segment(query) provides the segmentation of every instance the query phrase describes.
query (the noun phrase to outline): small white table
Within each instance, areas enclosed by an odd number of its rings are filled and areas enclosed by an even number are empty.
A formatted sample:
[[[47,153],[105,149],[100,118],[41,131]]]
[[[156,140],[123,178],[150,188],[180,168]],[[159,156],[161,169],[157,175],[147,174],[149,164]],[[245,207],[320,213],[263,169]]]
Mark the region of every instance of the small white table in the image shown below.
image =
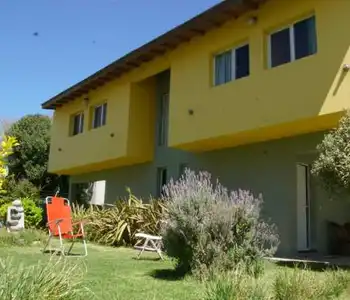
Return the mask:
[[[139,238],[134,247],[136,249],[140,250],[139,254],[138,254],[137,258],[141,258],[140,257],[144,251],[156,252],[163,261],[163,257],[161,251],[161,247],[162,237],[158,236],[155,236],[143,233],[138,233],[134,235],[136,236],[135,237]],[[143,245],[140,245],[143,240],[145,240],[144,241]]]

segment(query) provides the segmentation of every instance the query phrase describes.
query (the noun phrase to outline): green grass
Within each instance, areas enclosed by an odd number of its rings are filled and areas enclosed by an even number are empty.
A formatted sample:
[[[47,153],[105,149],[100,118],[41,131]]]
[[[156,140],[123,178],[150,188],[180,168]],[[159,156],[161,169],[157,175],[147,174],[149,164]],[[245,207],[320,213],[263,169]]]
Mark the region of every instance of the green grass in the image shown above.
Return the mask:
[[[137,251],[132,249],[120,248],[113,248],[98,246],[90,243],[88,246],[89,255],[85,258],[70,257],[66,260],[73,263],[83,261],[86,271],[84,278],[84,286],[88,287],[94,294],[94,299],[125,300],[139,300],[158,299],[165,300],[178,299],[182,300],[201,299],[219,299],[214,297],[207,298],[205,289],[207,285],[199,282],[190,277],[184,278],[176,278],[174,271],[174,264],[169,260],[162,261],[158,259],[157,255],[153,253],[144,253],[140,260],[136,260]],[[50,254],[42,254],[38,245],[32,246],[24,246],[0,247],[0,258],[12,257],[15,263],[22,264],[26,266],[36,265],[39,263],[46,263],[50,258]],[[262,283],[263,286],[273,286],[276,277],[285,271],[289,273],[296,272],[292,268],[278,267],[272,263],[268,263]],[[311,280],[321,281],[325,273],[308,271],[309,275],[301,280]],[[349,294],[346,295],[344,299],[349,299]],[[289,287],[282,286],[283,290]],[[54,259],[58,259],[55,255]],[[77,252],[78,248],[74,251]]]
[[[152,299],[179,299],[183,300],[200,299],[203,291],[203,286],[191,278],[179,279],[174,277],[173,268],[173,263],[168,260],[162,261],[158,260],[157,255],[153,253],[144,253],[139,261],[136,259],[137,251],[132,249],[120,248],[111,248],[88,244],[88,249],[89,253],[87,257],[82,259],[85,261],[87,272],[84,279],[86,286],[95,294],[96,299],[125,300],[141,299],[145,300]],[[31,247],[20,247],[0,248],[0,257],[10,256],[15,258],[17,262],[27,265],[37,264],[39,261],[44,262],[49,260],[50,255],[40,253],[40,247],[33,246]],[[71,257],[68,260],[81,260],[81,258]]]

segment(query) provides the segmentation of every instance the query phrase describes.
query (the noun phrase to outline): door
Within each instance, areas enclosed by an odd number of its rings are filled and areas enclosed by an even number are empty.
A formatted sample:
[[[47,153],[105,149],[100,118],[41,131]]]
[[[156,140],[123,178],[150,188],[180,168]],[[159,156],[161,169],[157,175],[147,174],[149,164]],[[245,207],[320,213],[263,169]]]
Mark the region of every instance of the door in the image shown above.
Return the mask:
[[[297,233],[298,251],[310,250],[310,169],[309,165],[305,164],[298,163],[297,166]]]

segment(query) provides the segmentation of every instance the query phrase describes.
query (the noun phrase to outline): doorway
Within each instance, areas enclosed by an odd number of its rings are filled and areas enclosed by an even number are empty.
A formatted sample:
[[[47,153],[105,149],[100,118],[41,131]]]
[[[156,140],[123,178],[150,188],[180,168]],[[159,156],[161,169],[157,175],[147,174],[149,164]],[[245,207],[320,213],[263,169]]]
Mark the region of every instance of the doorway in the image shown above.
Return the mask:
[[[297,241],[298,251],[306,251],[310,250],[311,246],[310,231],[310,173],[310,166],[302,163],[298,163],[297,166]]]

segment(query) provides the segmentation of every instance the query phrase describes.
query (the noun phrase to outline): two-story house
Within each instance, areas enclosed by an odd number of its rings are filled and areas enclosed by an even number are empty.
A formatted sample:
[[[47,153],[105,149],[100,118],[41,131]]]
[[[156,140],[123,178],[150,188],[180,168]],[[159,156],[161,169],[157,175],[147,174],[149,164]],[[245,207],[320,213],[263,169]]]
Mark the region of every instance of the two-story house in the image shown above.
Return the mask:
[[[315,147],[321,140],[325,131],[336,125],[345,108],[350,107],[350,77],[348,73],[350,61],[350,38],[348,33],[350,8],[350,0],[226,0],[121,58],[77,84],[42,104],[43,109],[54,109],[54,114],[49,169],[53,173],[71,175],[71,198],[76,184],[87,182],[99,182],[106,203],[111,203],[124,194],[126,185],[138,196],[159,195],[163,184],[172,177],[176,179],[186,166],[195,170],[207,170],[225,186],[232,189],[248,189],[256,194],[262,193],[265,201],[264,212],[278,226],[281,238],[279,254],[288,255],[301,251],[315,249],[323,253],[327,252],[326,222],[330,220],[341,223],[350,220],[349,205],[330,201],[310,175],[310,165],[316,156]]]

